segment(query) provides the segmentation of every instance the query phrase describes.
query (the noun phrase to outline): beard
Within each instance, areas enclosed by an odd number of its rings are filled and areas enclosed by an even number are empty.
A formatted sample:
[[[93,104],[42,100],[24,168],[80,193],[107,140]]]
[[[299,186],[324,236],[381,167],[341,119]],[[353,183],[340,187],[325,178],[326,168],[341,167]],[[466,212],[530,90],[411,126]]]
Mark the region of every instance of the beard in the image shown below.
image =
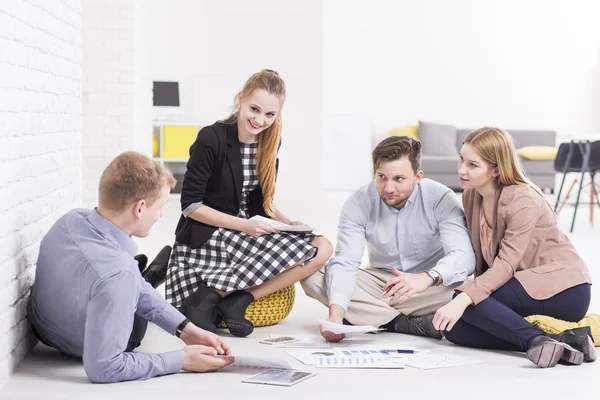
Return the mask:
[[[406,203],[408,199],[408,197],[397,196],[393,197],[386,197],[384,196],[386,195],[382,196],[381,197],[385,204],[391,207],[398,209],[402,208]]]

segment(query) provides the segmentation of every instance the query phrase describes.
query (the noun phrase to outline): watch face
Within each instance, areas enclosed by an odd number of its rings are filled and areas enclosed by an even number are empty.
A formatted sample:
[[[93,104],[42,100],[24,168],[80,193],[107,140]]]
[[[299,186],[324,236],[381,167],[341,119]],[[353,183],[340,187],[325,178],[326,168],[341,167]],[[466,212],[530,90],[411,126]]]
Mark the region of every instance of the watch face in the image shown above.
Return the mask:
[[[440,274],[435,271],[431,270],[429,272],[428,270],[428,275],[434,280],[434,284],[438,282],[440,278]]]

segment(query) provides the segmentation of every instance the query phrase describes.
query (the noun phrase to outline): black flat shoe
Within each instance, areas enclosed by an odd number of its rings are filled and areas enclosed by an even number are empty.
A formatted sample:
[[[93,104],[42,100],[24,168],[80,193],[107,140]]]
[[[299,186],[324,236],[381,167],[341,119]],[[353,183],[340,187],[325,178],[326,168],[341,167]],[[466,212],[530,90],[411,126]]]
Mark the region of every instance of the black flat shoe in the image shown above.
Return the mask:
[[[218,318],[216,306],[222,299],[221,295],[208,287],[202,282],[198,282],[198,287],[194,293],[184,300],[180,308],[180,312],[188,318],[197,326],[205,330],[215,333],[217,329],[218,322]]]
[[[147,265],[148,259],[146,255],[144,254],[139,254],[133,257],[138,262],[138,266],[140,273],[143,273]]]
[[[245,318],[245,313],[248,306],[251,303],[255,300],[252,294],[243,290],[238,290],[223,298],[216,306],[217,312],[225,323],[228,329],[232,335],[240,337],[245,337],[249,335],[253,332],[254,327],[253,323]]]
[[[142,277],[148,282],[155,288],[156,288],[166,281],[166,277],[167,273],[169,260],[172,248],[169,246],[165,246],[157,255],[150,265],[142,272]]]

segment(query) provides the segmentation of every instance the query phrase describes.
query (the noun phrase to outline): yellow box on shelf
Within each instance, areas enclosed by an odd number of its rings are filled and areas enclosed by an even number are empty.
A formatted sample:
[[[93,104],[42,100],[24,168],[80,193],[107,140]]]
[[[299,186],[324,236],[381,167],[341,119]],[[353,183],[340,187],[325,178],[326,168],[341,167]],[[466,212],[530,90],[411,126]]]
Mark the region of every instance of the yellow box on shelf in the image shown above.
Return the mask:
[[[165,158],[179,159],[183,158],[185,159],[189,158],[189,149],[195,140],[199,128],[195,126],[163,126],[164,149],[163,156]]]

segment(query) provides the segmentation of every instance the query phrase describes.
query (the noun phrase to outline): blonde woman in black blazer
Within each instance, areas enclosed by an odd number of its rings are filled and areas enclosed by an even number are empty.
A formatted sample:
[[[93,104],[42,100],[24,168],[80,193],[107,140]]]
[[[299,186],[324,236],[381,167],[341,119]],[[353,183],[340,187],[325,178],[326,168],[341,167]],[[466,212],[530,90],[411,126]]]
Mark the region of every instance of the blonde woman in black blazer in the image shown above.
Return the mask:
[[[285,96],[285,84],[278,74],[271,70],[263,70],[251,76],[235,99],[235,112],[225,120],[203,128],[192,146],[183,183],[181,199],[182,214],[176,229],[176,240],[169,264],[166,292],[167,300],[177,307],[196,325],[213,332],[220,321],[224,321],[232,335],[247,336],[253,331],[254,325],[244,317],[247,306],[253,301],[297,282],[313,274],[322,267],[332,254],[332,246],[327,239],[307,233],[283,233],[264,223],[249,218],[258,215],[289,224],[300,224],[286,216],[272,204],[278,165],[277,152],[280,144],[281,126],[280,112]]]

